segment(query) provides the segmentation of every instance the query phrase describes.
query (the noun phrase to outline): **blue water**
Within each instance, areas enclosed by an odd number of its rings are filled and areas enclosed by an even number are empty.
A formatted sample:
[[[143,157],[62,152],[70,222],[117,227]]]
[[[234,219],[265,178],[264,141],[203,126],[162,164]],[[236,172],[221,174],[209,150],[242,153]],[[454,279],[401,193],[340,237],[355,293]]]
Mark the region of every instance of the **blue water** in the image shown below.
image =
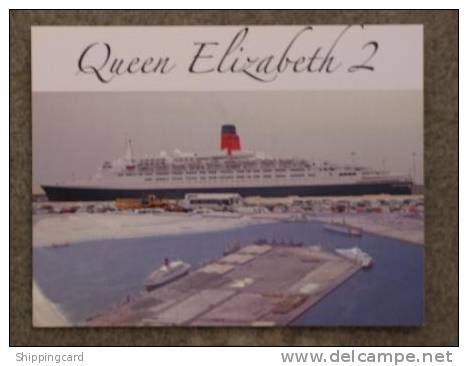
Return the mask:
[[[397,240],[365,233],[360,239],[324,231],[321,223],[285,223],[265,224],[227,231],[164,237],[93,241],[61,248],[34,248],[33,265],[34,277],[46,295],[60,305],[73,322],[79,322],[121,301],[129,294],[137,294],[141,291],[144,278],[166,258],[179,258],[196,266],[221,255],[226,245],[235,241],[246,244],[260,238],[279,241],[299,241],[311,245],[320,244],[328,249],[358,246],[373,257],[375,265],[370,271],[360,271],[293,322],[294,325],[351,325],[355,326],[380,325],[420,325],[424,318],[424,246],[410,244]]]

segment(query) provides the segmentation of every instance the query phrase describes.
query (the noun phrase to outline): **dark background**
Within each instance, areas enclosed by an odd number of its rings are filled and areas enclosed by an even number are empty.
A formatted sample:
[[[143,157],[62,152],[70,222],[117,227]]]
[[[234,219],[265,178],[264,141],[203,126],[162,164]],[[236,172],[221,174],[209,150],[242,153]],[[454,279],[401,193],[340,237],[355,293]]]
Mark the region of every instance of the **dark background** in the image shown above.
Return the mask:
[[[384,346],[458,346],[458,104],[458,11],[361,10],[283,11],[53,11],[12,11],[10,13],[10,328],[10,346],[98,346],[211,345]],[[425,171],[426,247],[426,324],[419,328],[292,328],[288,327],[266,328],[91,328],[50,329],[32,328],[32,310],[31,287],[32,272],[31,183],[31,114],[30,25],[228,25],[251,24],[352,24],[424,24],[425,59],[424,64]]]

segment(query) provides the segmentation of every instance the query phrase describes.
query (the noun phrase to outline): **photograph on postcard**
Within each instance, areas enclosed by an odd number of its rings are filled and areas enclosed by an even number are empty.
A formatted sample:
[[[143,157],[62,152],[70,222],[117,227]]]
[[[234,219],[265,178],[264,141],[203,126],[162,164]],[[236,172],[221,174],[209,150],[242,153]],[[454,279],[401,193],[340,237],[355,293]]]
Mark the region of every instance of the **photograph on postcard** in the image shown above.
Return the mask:
[[[342,26],[301,26],[74,27],[32,27],[33,193],[33,323],[34,327],[119,326],[417,326],[424,323],[423,27],[418,25]]]

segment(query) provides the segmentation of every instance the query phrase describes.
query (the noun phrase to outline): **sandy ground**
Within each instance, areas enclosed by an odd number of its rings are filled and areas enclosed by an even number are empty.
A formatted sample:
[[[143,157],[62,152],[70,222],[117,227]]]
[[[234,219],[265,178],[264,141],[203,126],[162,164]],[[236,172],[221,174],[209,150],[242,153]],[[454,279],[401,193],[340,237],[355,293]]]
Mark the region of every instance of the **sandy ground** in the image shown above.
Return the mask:
[[[179,213],[151,214],[111,213],[76,213],[74,214],[48,215],[34,215],[33,245],[37,247],[66,244],[72,244],[94,240],[104,240],[166,235],[175,235],[216,231],[240,228],[255,224],[281,221],[291,214],[249,215],[202,215]],[[346,214],[344,217],[347,224],[360,227],[365,231],[414,243],[423,244],[424,240],[424,221],[403,217],[398,214]],[[326,222],[333,220],[342,221],[343,216],[319,215],[311,219]]]
[[[340,222],[342,221],[344,216],[346,224],[362,228],[364,231],[375,234],[393,238],[417,244],[424,244],[424,220],[413,219],[403,217],[397,214],[388,214],[358,215],[349,214],[334,217],[329,215],[325,217],[317,217],[317,220],[324,222],[329,222],[333,220]]]
[[[33,327],[65,327],[70,325],[63,314],[60,310],[58,306],[53,303],[44,295],[42,291],[37,284],[33,281]]]
[[[218,217],[214,216],[189,215],[182,213],[160,214],[145,214],[141,215],[126,213],[76,213],[70,214],[35,216],[33,228],[33,245],[37,247],[54,245],[67,243],[72,244],[93,240],[117,239],[132,238],[149,236],[172,235],[216,231],[239,228],[254,224],[274,222],[270,219],[236,215]]]

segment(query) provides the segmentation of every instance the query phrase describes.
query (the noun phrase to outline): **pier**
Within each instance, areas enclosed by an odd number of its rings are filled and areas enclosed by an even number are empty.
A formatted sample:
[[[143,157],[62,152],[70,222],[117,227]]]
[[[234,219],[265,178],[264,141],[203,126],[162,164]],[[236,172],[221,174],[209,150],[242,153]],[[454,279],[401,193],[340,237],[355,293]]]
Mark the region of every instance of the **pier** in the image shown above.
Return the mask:
[[[110,309],[89,319],[85,325],[94,326],[271,326],[288,324],[331,292],[361,268],[357,263],[332,252],[324,250],[319,247],[308,247],[297,245],[277,245],[261,243],[249,245],[195,269],[184,277],[151,292],[145,292],[137,298]]]

